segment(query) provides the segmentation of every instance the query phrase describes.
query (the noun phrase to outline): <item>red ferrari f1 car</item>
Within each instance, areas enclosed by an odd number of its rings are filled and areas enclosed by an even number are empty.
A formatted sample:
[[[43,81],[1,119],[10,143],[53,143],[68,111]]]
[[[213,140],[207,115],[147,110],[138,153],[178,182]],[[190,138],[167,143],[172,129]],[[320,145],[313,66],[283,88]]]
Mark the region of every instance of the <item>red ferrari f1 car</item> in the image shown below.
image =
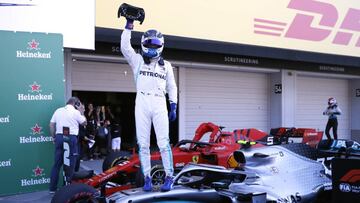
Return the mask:
[[[224,127],[209,123],[203,123],[198,127],[192,140],[183,140],[178,143],[172,148],[175,171],[180,171],[185,165],[189,163],[208,164],[222,166],[226,168],[235,168],[239,166],[232,153],[240,148],[253,147],[260,147],[266,145],[272,145],[276,144],[287,143],[292,139],[300,138],[302,142],[314,147],[321,139],[324,132],[318,132],[314,129],[304,128],[280,128],[272,129],[269,135],[264,132],[253,128],[247,129],[237,129],[232,132],[226,131],[222,131]],[[98,192],[100,197],[104,198],[116,192],[123,190],[142,186],[143,177],[140,169],[140,162],[138,154],[134,153],[121,151],[109,154],[105,159],[103,163],[103,173],[95,175],[88,171],[74,174],[73,182],[79,182],[84,184],[71,184],[66,187],[66,192],[62,188],[53,196],[53,202],[73,202],[82,197],[82,195],[88,196],[87,191],[91,193]],[[151,157],[152,167],[151,174],[154,186],[161,185],[165,175],[161,162],[161,156],[159,152],[152,152]],[[205,134],[210,136],[208,142],[201,141]],[[86,186],[88,188],[77,188]]]

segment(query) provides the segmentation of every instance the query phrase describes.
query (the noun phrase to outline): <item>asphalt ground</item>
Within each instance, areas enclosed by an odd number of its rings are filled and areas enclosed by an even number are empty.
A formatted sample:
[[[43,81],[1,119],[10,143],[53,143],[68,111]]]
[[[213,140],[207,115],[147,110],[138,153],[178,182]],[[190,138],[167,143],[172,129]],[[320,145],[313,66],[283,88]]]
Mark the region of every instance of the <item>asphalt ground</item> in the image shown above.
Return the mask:
[[[49,190],[43,190],[45,191],[40,191],[29,193],[20,194],[7,196],[1,196],[0,199],[0,203],[47,203],[51,202],[51,197],[52,199],[53,194],[49,194]],[[80,166],[82,170],[93,170],[97,174],[102,172],[102,164],[103,160],[99,159],[100,160],[96,160],[82,161]]]

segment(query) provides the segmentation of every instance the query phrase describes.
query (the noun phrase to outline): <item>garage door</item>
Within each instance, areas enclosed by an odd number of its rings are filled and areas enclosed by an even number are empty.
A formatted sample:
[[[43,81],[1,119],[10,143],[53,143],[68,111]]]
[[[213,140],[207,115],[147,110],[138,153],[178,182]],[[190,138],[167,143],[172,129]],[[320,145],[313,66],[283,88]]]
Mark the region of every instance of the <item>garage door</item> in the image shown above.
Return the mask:
[[[136,92],[135,85],[133,79],[133,74],[131,68],[127,64],[111,63],[98,62],[84,61],[74,61],[72,65],[72,70],[71,75],[72,79],[71,81],[73,90],[86,91],[95,91],[118,92]]]
[[[269,126],[269,110],[268,105],[269,95],[269,78],[268,74],[262,73],[255,73],[239,72],[220,70],[213,70],[185,68],[185,91],[184,95],[185,109],[184,117],[185,133],[185,138],[190,139],[192,138],[196,129],[201,122],[213,122],[219,125],[225,126],[227,131],[239,128],[256,128],[267,131]]]
[[[339,125],[338,128],[338,134],[339,138],[350,138],[350,104],[349,85],[349,81],[345,79],[338,79],[324,78],[304,76],[297,76],[297,88],[296,121],[296,127],[308,127],[315,128],[320,130],[324,130],[327,122],[327,116],[321,115],[327,106],[327,99],[330,97],[334,97],[336,98],[343,113],[338,118]]]
[[[75,60],[72,65],[71,78],[72,90],[85,91],[94,91],[117,92],[136,92],[135,84],[133,77],[133,72],[128,64],[100,62],[86,61]],[[178,69],[174,68],[174,75],[177,79],[177,70]]]

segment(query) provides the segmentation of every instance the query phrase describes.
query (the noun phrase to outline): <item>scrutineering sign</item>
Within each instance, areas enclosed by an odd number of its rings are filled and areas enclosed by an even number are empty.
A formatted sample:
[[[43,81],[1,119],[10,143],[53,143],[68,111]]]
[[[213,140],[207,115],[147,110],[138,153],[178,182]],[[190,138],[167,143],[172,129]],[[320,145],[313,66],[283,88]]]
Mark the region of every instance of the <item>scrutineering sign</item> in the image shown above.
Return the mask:
[[[49,122],[52,115],[56,108],[64,105],[64,71],[63,44],[62,35],[58,34],[51,34],[22,32],[0,31],[0,85],[1,89],[0,110],[0,146],[1,150],[0,157],[0,178],[3,182],[3,186],[0,191],[0,195],[4,195],[28,192],[47,189],[50,181],[50,172],[54,157],[54,150],[53,139],[49,133]]]

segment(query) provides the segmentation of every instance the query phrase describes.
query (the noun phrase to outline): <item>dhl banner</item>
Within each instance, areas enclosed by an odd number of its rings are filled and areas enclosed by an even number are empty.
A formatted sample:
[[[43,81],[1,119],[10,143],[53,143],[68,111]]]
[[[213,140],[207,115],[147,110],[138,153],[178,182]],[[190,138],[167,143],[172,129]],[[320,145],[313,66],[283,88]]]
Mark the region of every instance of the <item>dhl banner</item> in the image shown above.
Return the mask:
[[[0,178],[2,185],[0,188],[0,196],[4,195],[42,190],[47,189],[50,179],[50,172],[54,157],[54,149],[53,140],[49,133],[49,122],[54,111],[59,107],[64,105],[64,68],[63,47],[62,35],[58,34],[27,33],[20,32],[0,31],[0,53],[1,57],[0,64],[0,86],[2,86],[0,104],[0,147],[1,151],[0,156]]]
[[[117,11],[120,4],[125,3],[144,8],[146,16],[143,24],[135,23],[135,31],[144,31],[151,28],[159,29],[163,34],[177,36],[229,42],[233,43],[255,45],[332,54],[360,57],[360,0],[354,0],[265,0],[229,0],[225,1],[211,0],[184,0],[180,1],[168,0],[129,0],[125,1],[119,0],[96,1],[96,27],[123,29],[126,19],[117,19]]]

